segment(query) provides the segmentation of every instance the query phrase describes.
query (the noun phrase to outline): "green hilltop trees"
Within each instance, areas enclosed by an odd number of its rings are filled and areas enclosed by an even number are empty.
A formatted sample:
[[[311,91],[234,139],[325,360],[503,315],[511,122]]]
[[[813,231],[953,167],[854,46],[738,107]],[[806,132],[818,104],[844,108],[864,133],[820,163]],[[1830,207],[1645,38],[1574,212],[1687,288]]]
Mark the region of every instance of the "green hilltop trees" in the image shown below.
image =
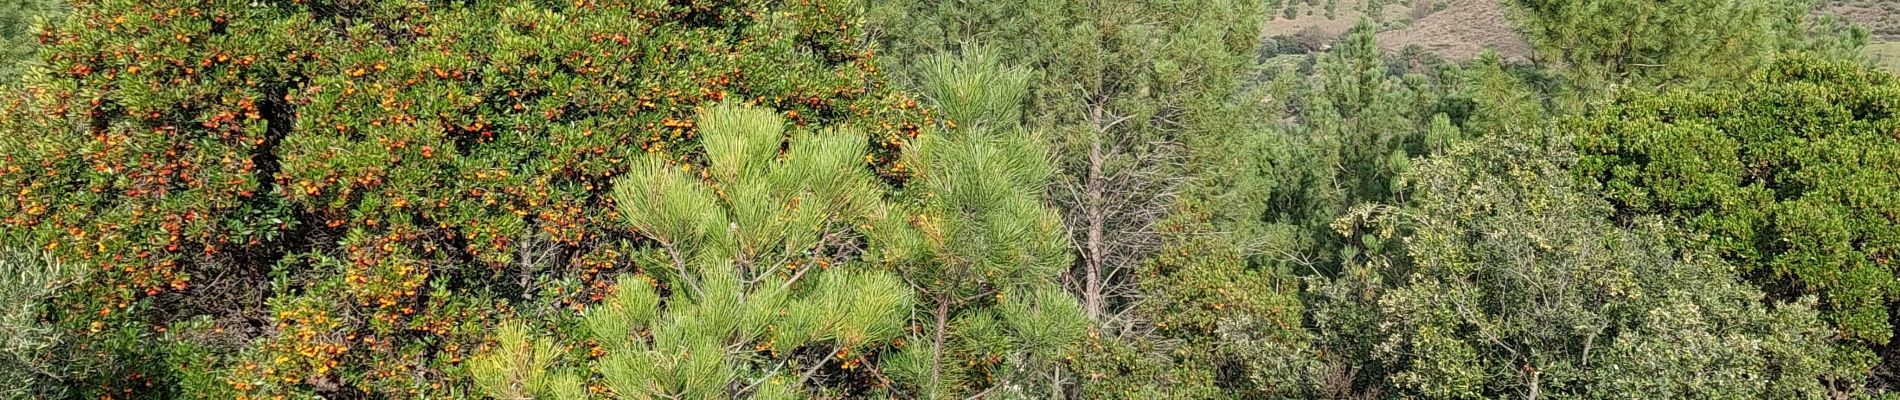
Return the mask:
[[[1303,0],[25,0],[0,5],[0,297],[0,399],[220,399],[1068,399],[1889,398],[1897,384],[1895,255],[1900,248],[1900,83],[1854,58],[1867,34],[1817,14],[1809,0],[1508,0],[1535,53],[1526,64],[1496,55],[1445,61],[1426,49],[1384,50],[1375,15],[1332,44],[1260,37],[1275,14],[1332,14],[1335,1]],[[1417,1],[1418,9],[1471,5]]]
[[[1701,86],[1739,82],[1773,62],[1778,52],[1789,50],[1825,51],[1837,57],[1852,57],[1867,40],[1866,29],[1842,26],[1830,18],[1812,18],[1815,0],[1509,0],[1528,38],[1537,49],[1537,61],[1564,73],[1579,89],[1602,90],[1607,85],[1628,84],[1644,90],[1676,85]]]

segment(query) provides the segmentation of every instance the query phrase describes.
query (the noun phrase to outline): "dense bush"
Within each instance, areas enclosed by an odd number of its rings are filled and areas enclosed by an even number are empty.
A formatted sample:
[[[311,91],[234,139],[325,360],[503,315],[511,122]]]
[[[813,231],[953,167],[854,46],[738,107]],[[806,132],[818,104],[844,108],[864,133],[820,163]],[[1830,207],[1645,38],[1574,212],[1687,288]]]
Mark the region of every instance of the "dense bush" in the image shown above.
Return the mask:
[[[1576,132],[1583,157],[1575,173],[1582,179],[1602,184],[1621,221],[1656,214],[1680,220],[1698,242],[1709,244],[1767,292],[1781,299],[1818,295],[1825,318],[1839,328],[1844,339],[1867,345],[1884,345],[1892,341],[1896,294],[1894,258],[1900,254],[1900,145],[1900,138],[1891,133],[1899,120],[1890,108],[1900,97],[1900,85],[1889,76],[1858,65],[1797,55],[1782,59],[1750,83],[1754,88],[1719,91],[1676,91],[1660,95],[1633,94],[1609,109],[1573,120],[1566,128]]]
[[[630,261],[639,238],[611,207],[610,184],[639,158],[690,160],[700,158],[693,106],[712,101],[742,102],[773,110],[799,126],[855,124],[874,150],[864,159],[894,174],[888,153],[916,131],[904,118],[915,103],[884,89],[843,3],[758,4],[747,2],[435,2],[338,0],[305,2],[79,1],[73,17],[45,34],[45,69],[21,96],[8,96],[0,126],[0,184],[15,200],[0,205],[6,227],[66,264],[94,271],[87,282],[56,301],[59,324],[88,331],[81,348],[117,343],[122,351],[79,352],[150,359],[167,328],[207,320],[205,345],[227,349],[209,367],[230,371],[226,385],[244,393],[417,396],[455,389],[460,363],[508,308],[571,307],[598,297],[612,274],[645,267]],[[71,377],[79,388],[137,385],[145,392],[168,390],[157,365],[119,362],[129,370]]]
[[[1694,247],[1675,248],[1662,221],[1649,218],[1620,229],[1607,217],[1612,207],[1567,176],[1564,168],[1577,159],[1562,139],[1493,135],[1453,145],[1446,153],[1426,159],[1402,177],[1414,196],[1405,207],[1363,205],[1334,225],[1342,234],[1357,240],[1362,256],[1336,279],[1314,279],[1312,312],[1323,350],[1361,361],[1351,366],[1355,393],[1401,398],[1622,398],[1636,393],[1648,398],[1836,398],[1866,366],[1838,359],[1830,346],[1832,333],[1811,308],[1811,300],[1763,305],[1763,294],[1731,274],[1732,267]]]

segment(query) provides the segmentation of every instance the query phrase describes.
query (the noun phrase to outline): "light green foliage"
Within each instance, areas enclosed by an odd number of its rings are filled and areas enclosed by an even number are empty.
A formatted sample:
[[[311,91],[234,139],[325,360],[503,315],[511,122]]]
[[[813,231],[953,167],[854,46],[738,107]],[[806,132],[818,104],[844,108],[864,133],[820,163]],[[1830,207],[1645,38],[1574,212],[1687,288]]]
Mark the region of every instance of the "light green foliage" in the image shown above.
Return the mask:
[[[15,81],[34,60],[38,40],[35,33],[41,21],[57,19],[66,11],[62,0],[13,0],[0,4],[0,84]]]
[[[864,214],[879,204],[879,191],[863,161],[867,154],[862,134],[850,130],[786,131],[786,121],[769,110],[722,103],[701,109],[696,115],[705,149],[705,164],[671,162],[650,154],[633,160],[634,169],[615,182],[613,195],[621,215],[658,248],[644,258],[647,273],[622,275],[605,302],[586,309],[581,316],[585,340],[598,345],[602,355],[590,365],[621,399],[802,398],[810,386],[821,368],[830,366],[849,374],[861,371],[867,357],[900,337],[913,303],[911,292],[898,277],[859,264],[849,236]],[[520,398],[582,389],[570,372],[545,373],[558,353],[545,338],[524,339],[519,326],[509,325],[498,334],[499,347],[474,360],[471,372],[488,395],[500,398]]]
[[[868,236],[875,256],[907,278],[920,296],[919,332],[906,339],[907,347],[889,361],[889,372],[921,399],[962,398],[979,393],[1008,397],[1059,397],[1065,383],[1061,361],[1074,355],[1074,346],[1089,326],[1086,314],[1058,283],[1059,275],[1071,265],[1070,243],[1058,214],[1044,201],[1053,172],[1046,148],[1022,128],[1018,118],[1029,75],[1026,69],[1004,66],[993,54],[973,49],[960,57],[936,56],[919,64],[924,96],[953,123],[926,132],[901,160],[914,169],[901,201],[879,210]]]
[[[1484,137],[1452,146],[1446,153],[1423,160],[1403,177],[1413,196],[1405,206],[1363,206],[1335,225],[1342,234],[1358,240],[1363,253],[1336,279],[1313,279],[1314,323],[1328,352],[1359,358],[1355,390],[1405,398],[1623,398],[1637,392],[1648,398],[1821,398],[1859,370],[1840,363],[1829,344],[1829,330],[1816,317],[1810,300],[1762,305],[1763,293],[1737,280],[1730,265],[1694,247],[1675,247],[1662,220],[1639,220],[1627,229],[1610,224],[1611,206],[1568,177],[1566,168],[1577,160],[1563,140],[1548,140],[1544,135],[1504,135]]]
[[[1237,94],[1242,73],[1248,68],[1259,40],[1262,7],[1253,0],[971,1],[910,0],[883,5],[874,16],[876,25],[893,33],[887,40],[887,57],[903,71],[920,70],[904,62],[941,51],[956,52],[979,44],[1003,58],[1040,72],[1030,83],[1028,105],[1023,114],[1028,126],[1046,136],[1055,156],[1055,198],[1081,257],[1071,274],[1074,286],[1092,320],[1114,324],[1114,314],[1127,310],[1137,268],[1160,248],[1163,239],[1155,229],[1172,206],[1169,195],[1178,189],[1186,139],[1220,133],[1231,121],[1247,117],[1224,113],[1222,106]]]
[[[1889,321],[1896,295],[1894,258],[1900,257],[1900,174],[1900,139],[1892,134],[1900,120],[1889,107],[1900,98],[1900,85],[1889,76],[1854,63],[1791,54],[1751,82],[1751,88],[1719,91],[1676,91],[1659,96],[1632,93],[1604,111],[1570,121],[1584,157],[1575,174],[1583,180],[1602,183],[1621,220],[1650,215],[1671,217],[1687,226],[1693,240],[1710,245],[1770,293],[1784,299],[1817,294],[1825,316],[1839,328],[1843,337],[1869,346],[1890,343],[1894,328]]]
[[[469,369],[478,389],[499,400],[544,399],[580,399],[582,388],[574,375],[550,370],[561,353],[548,338],[534,333],[518,322],[509,322],[502,325],[495,333],[495,343],[489,351],[469,361]]]
[[[650,155],[635,161],[635,169],[615,183],[614,195],[621,213],[644,236],[655,241],[662,250],[651,258],[650,271],[670,294],[663,299],[644,276],[623,276],[613,297],[585,313],[585,324],[607,353],[596,363],[608,386],[625,398],[671,398],[704,399],[740,397],[795,398],[819,367],[835,362],[853,369],[863,362],[864,352],[876,350],[899,336],[913,301],[909,291],[897,277],[852,263],[845,237],[856,220],[877,204],[877,189],[863,163],[866,152],[862,135],[852,131],[784,132],[785,121],[768,110],[727,104],[706,108],[698,114],[707,163],[696,175],[692,164],[672,164]],[[824,350],[811,357],[800,356],[807,347]],[[789,376],[789,367],[807,372]]]
[[[44,320],[49,298],[63,288],[74,283],[82,274],[80,270],[57,262],[36,251],[12,248],[0,248],[0,398],[10,399],[54,395],[61,393],[54,383],[63,376],[63,364],[53,357],[57,354],[54,350],[68,340],[71,333]]]

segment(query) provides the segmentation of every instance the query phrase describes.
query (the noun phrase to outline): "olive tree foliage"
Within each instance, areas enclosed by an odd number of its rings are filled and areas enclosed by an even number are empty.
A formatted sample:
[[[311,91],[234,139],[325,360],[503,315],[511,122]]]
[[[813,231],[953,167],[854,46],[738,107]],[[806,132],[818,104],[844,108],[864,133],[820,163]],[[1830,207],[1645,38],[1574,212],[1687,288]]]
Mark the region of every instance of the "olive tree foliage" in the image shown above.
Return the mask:
[[[920,92],[948,122],[917,139],[900,160],[913,171],[900,196],[874,213],[868,241],[877,260],[891,266],[909,281],[919,297],[917,329],[902,351],[886,359],[886,369],[917,398],[954,399],[982,396],[1001,398],[1058,398],[1073,378],[1060,363],[1071,356],[1089,321],[1075,298],[1064,292],[1059,279],[1075,259],[1060,216],[1047,200],[1053,169],[1048,148],[1020,124],[1030,70],[1005,64],[989,51],[973,48],[963,54],[930,56],[919,64]]]
[[[1697,86],[1739,81],[1771,62],[1777,52],[1790,49],[1811,49],[1843,56],[1852,55],[1869,37],[1863,29],[1845,27],[1831,19],[1813,17],[1814,0],[1510,0],[1522,27],[1537,50],[1536,61],[1567,72],[1574,85],[1586,89],[1625,84],[1648,90],[1664,86],[1687,84]]]
[[[590,366],[619,397],[644,399],[802,398],[807,393],[843,390],[820,383],[873,369],[863,368],[868,359],[900,337],[914,300],[911,292],[897,275],[860,262],[855,228],[879,200],[880,189],[863,161],[867,154],[863,133],[849,130],[785,131],[786,121],[769,110],[725,104],[704,108],[698,115],[706,164],[675,163],[650,154],[632,161],[633,170],[616,181],[613,194],[619,213],[657,248],[645,255],[646,273],[623,276],[607,301],[583,311],[582,320],[590,339],[605,353]],[[476,373],[480,386],[496,397],[545,396],[574,389],[570,375],[545,373],[552,345],[540,339],[524,340],[508,331],[505,327],[497,349],[476,360],[477,366],[500,366]]]
[[[1818,318],[1813,297],[1766,303],[1762,292],[1736,279],[1734,266],[1702,248],[1677,243],[1665,220],[1641,219],[1619,227],[1608,218],[1614,209],[1589,186],[1569,177],[1567,168],[1578,162],[1566,136],[1531,131],[1488,135],[1454,144],[1445,153],[1422,159],[1400,178],[1412,196],[1405,205],[1365,205],[1335,223],[1335,230],[1355,241],[1358,254],[1339,277],[1311,279],[1312,319],[1326,353],[1355,359],[1354,394],[1404,398],[1624,398],[1637,392],[1650,399],[1831,398],[1856,385],[1857,365],[1843,364],[1831,346],[1832,330]]]

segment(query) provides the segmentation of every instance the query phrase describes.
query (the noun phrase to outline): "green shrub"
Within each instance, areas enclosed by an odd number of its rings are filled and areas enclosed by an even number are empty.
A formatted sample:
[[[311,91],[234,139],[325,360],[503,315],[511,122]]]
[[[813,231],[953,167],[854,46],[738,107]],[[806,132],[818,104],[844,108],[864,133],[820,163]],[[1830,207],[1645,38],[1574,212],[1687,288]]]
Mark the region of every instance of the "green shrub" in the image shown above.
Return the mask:
[[[1890,107],[1900,96],[1900,86],[1889,75],[1852,63],[1792,54],[1777,62],[1742,89],[1714,91],[1674,91],[1660,95],[1632,93],[1617,101],[1614,106],[1568,122],[1564,128],[1575,131],[1582,158],[1575,173],[1580,179],[1602,185],[1620,220],[1660,215],[1684,224],[1694,240],[1710,246],[1768,293],[1782,300],[1818,295],[1823,315],[1851,342],[1869,346],[1890,343],[1894,328],[1890,320],[1900,289],[1895,283],[1895,258],[1900,256],[1900,174],[1900,138],[1891,133],[1900,120]]]
[[[1355,376],[1354,392],[1405,398],[1622,398],[1636,393],[1648,398],[1692,399],[1825,398],[1854,385],[1868,366],[1831,348],[1832,332],[1817,316],[1811,298],[1763,305],[1764,294],[1733,275],[1733,267],[1694,244],[1678,246],[1664,220],[1648,218],[1620,227],[1608,218],[1613,207],[1567,175],[1566,167],[1577,159],[1564,142],[1539,136],[1491,135],[1456,145],[1443,154],[1425,159],[1403,176],[1414,197],[1403,207],[1364,205],[1334,226],[1355,242],[1359,254],[1339,278],[1312,280],[1313,322],[1325,353],[1348,360],[1345,376]]]

